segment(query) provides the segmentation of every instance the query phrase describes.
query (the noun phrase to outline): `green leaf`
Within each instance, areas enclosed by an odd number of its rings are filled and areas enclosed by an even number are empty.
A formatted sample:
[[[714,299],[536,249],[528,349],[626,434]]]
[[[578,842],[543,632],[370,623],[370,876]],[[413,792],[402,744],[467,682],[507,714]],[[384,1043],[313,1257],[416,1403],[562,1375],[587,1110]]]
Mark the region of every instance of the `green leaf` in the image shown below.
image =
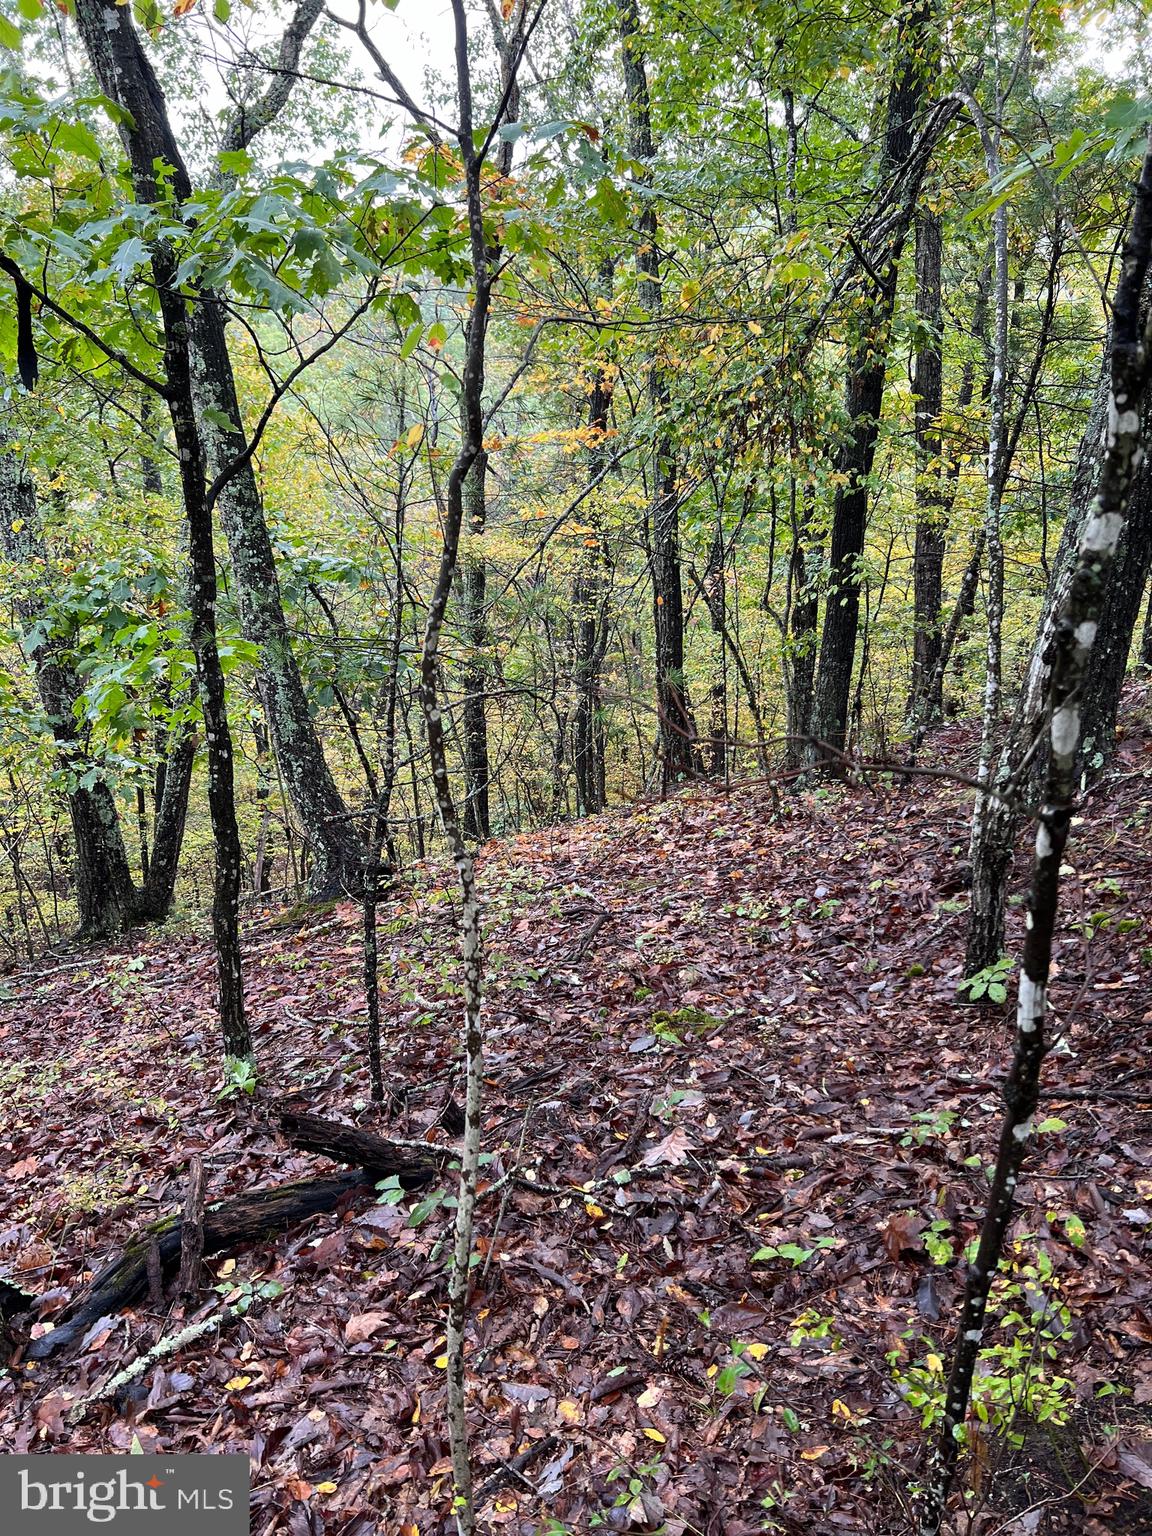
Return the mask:
[[[1049,1117],[1042,1121],[1036,1128],[1036,1134],[1042,1134],[1054,1132],[1059,1132],[1067,1129],[1067,1122],[1055,1117]]]
[[[22,35],[20,29],[6,16],[0,13],[0,46],[13,51],[20,51],[22,44]]]
[[[231,13],[231,7],[230,0],[213,0],[213,14],[218,23],[225,24],[228,20]]]

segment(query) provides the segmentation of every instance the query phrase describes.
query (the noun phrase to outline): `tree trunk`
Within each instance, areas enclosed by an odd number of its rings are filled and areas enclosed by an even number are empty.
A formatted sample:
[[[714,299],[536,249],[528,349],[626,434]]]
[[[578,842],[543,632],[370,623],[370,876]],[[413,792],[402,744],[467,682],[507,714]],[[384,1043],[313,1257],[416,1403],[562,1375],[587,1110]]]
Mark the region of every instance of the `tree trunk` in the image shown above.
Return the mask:
[[[480,451],[464,485],[465,512],[469,541],[462,571],[463,623],[467,662],[463,683],[463,749],[465,776],[465,793],[462,818],[465,837],[478,843],[487,840],[490,835],[489,781],[490,777],[486,707],[487,675],[484,652],[489,639],[486,617],[487,570],[480,547],[486,524],[487,511],[486,492],[488,453]]]
[[[339,896],[357,889],[364,851],[326,761],[297,664],[284,611],[274,553],[252,462],[246,460],[218,496],[220,520],[227,540],[242,630],[246,639],[257,647],[261,698],[281,776],[313,855],[311,882],[315,896]],[[226,338],[224,307],[212,297],[203,297],[192,307],[190,333],[195,401],[210,476],[215,477],[224,465],[235,462],[247,447]]]
[[[648,366],[648,400],[652,432],[649,522],[650,561],[654,606],[656,698],[661,785],[664,790],[698,769],[695,732],[684,676],[684,609],[680,559],[676,460],[671,439],[664,423],[669,407],[669,392],[664,368],[658,357],[650,356]],[[649,89],[642,47],[637,0],[616,0],[629,119],[630,155],[644,167],[644,181],[650,185],[655,151],[652,133]],[[637,228],[636,265],[640,304],[654,320],[662,311],[657,213],[653,198],[643,198]]]
[[[942,355],[942,227],[939,215],[924,210],[916,221],[916,310],[920,328],[914,366],[917,515],[914,564],[914,655],[909,715],[922,712],[926,725],[940,720],[943,709],[942,686],[935,673],[942,646],[941,611],[946,534],[945,525],[948,498],[943,489],[944,473],[940,422],[943,400]]]
[[[1088,779],[1095,778],[1110,759],[1115,748],[1117,714],[1142,601],[1152,565],[1152,475],[1145,459],[1133,480],[1125,530],[1119,542],[1093,648],[1081,714],[1081,766]],[[1152,412],[1145,405],[1143,431],[1145,442],[1152,434]]]
[[[589,498],[591,534],[586,538],[572,592],[573,653],[576,702],[572,723],[573,761],[578,814],[595,814],[605,807],[606,770],[604,729],[601,718],[600,675],[607,643],[607,552],[596,491]],[[589,403],[590,443],[587,458],[589,481],[595,486],[604,474],[607,462],[605,444],[615,376],[601,363],[597,363]],[[607,260],[601,268],[601,289],[605,297],[612,295],[613,263]]]
[[[35,673],[38,694],[56,744],[60,763],[70,781],[86,773],[82,760],[86,748],[74,710],[83,688],[61,640],[49,634],[51,621],[46,602],[48,562],[35,486],[20,457],[8,446],[6,430],[0,443],[0,533],[7,558],[37,576],[42,590],[15,602],[17,617],[28,630],[27,653]],[[129,927],[135,915],[136,895],[115,799],[102,777],[88,787],[72,781],[67,793],[75,850],[76,895],[82,940],[105,939]]]
[[[710,691],[710,773],[718,777],[724,775],[727,764],[727,718],[728,710],[727,687],[727,659],[726,638],[728,633],[725,570],[726,549],[720,512],[717,508],[717,525],[709,550],[709,557],[700,586],[707,608],[713,632],[719,643]]]
[[[1041,1067],[1050,1045],[1046,1037],[1051,960],[1059,907],[1060,874],[1075,806],[1081,710],[1089,683],[1091,655],[1099,629],[1118,539],[1124,528],[1134,474],[1142,454],[1142,401],[1148,382],[1149,362],[1140,313],[1141,290],[1152,250],[1152,146],[1144,162],[1115,294],[1108,425],[1096,496],[1084,524],[1073,574],[1056,621],[1054,654],[1045,687],[1042,714],[1048,726],[1049,752],[1042,794],[1017,1003],[1014,1055],[1004,1090],[1005,1110],[986,1212],[975,1257],[970,1265],[947,1385],[935,1463],[929,1478],[921,1536],[937,1536],[945,1515],[987,1319],[987,1306],[1016,1208],[1015,1195],[1039,1104]]]
[[[829,573],[814,706],[814,733],[838,752],[845,747],[859,617],[861,572],[869,501],[869,487],[884,400],[889,332],[897,288],[899,262],[912,219],[923,166],[919,161],[904,189],[905,202],[892,213],[881,249],[870,253],[868,279],[872,289],[847,361],[846,414],[850,424],[848,436],[837,458],[836,470],[844,479],[835,492],[829,560]],[[900,21],[878,178],[880,185],[892,180],[912,154],[915,122],[925,98],[928,72],[921,52],[931,15],[928,4],[916,4]]]
[[[191,638],[208,749],[208,795],[215,847],[213,928],[218,967],[220,1020],[226,1054],[247,1059],[253,1050],[244,1014],[239,925],[241,850],[235,812],[232,749],[216,630],[217,582],[211,507],[208,499],[204,450],[197,424],[192,381],[188,306],[177,285],[177,262],[169,244],[157,240],[150,252],[164,339],[165,391],[177,453],[189,539]],[[129,10],[110,0],[77,0],[75,15],[93,71],[105,95],[122,109],[118,124],[130,163],[137,198],[148,205],[160,200],[156,168],[166,164],[172,168],[172,190],[180,204],[191,198],[191,185],[172,136],[163,95],[134,28]]]
[[[1022,780],[1033,787],[1042,782],[1047,752],[1039,733],[1045,696],[1056,651],[1058,618],[1071,588],[1082,533],[1093,503],[1093,480],[1108,410],[1110,375],[1106,368],[1101,374],[1079,448],[1069,493],[1069,510],[1058,547],[1026,677],[991,783],[1003,797]],[[1003,950],[1004,884],[1011,861],[1018,813],[1003,800],[988,798],[979,838],[972,842],[972,889],[966,949],[966,973],[972,975],[992,964]],[[1114,723],[1124,673],[1115,666],[1098,669],[1093,661],[1091,685],[1085,705],[1086,718],[1095,718],[1098,741],[1109,720]],[[1139,606],[1131,607],[1130,580],[1118,565],[1114,566],[1118,608],[1114,618],[1111,599],[1106,597],[1102,622],[1111,637],[1106,655],[1113,655],[1121,644],[1122,624],[1127,622],[1127,644],[1129,648]],[[1145,544],[1148,503],[1152,498],[1149,468],[1146,463],[1137,470],[1132,487],[1134,537],[1123,544],[1140,561]]]

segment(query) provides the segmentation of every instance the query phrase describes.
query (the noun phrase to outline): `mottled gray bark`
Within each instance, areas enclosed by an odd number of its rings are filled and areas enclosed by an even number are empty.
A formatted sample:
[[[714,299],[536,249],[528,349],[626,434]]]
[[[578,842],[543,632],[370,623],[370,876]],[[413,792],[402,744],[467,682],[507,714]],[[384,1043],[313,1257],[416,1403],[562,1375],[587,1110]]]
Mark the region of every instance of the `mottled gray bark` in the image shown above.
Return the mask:
[[[365,851],[326,761],[292,645],[282,600],[276,563],[255,471],[249,459],[222,489],[218,499],[220,521],[227,540],[242,632],[258,651],[260,694],[281,776],[312,852],[312,889],[317,896],[336,896],[357,888]],[[223,305],[205,295],[192,309],[190,333],[197,414],[211,475],[215,477],[225,465],[235,462],[247,448],[227,343]]]
[[[913,388],[915,411],[917,520],[915,533],[913,670],[909,714],[914,717],[920,712],[928,725],[940,719],[943,710],[942,687],[935,673],[942,646],[941,612],[948,498],[946,493],[940,421],[943,399],[942,340],[942,224],[939,215],[925,209],[916,219],[916,312],[920,328],[914,361]]]
[[[1152,249],[1152,145],[1144,161],[1115,297],[1108,421],[1097,492],[1083,528],[1073,574],[1054,626],[1054,653],[1043,698],[1048,755],[1037,834],[1017,1004],[1013,1060],[1004,1089],[1005,1111],[986,1213],[975,1257],[970,1266],[948,1381],[935,1463],[930,1472],[921,1536],[937,1536],[945,1516],[986,1322],[987,1305],[1016,1207],[1015,1194],[1039,1103],[1041,1067],[1049,1046],[1046,1032],[1051,959],[1058,915],[1060,874],[1077,794],[1082,709],[1087,697],[1092,653],[1099,629],[1119,538],[1124,530],[1132,484],[1142,450],[1142,401],[1148,382],[1150,337],[1140,315],[1140,296]]]

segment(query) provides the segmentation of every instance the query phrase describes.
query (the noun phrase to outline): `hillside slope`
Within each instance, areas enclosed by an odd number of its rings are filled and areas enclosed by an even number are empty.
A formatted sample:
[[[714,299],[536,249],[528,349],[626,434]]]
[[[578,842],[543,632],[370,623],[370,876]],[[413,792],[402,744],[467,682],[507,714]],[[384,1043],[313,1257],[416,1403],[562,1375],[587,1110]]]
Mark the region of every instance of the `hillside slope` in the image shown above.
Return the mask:
[[[493,1192],[482,1202],[471,1358],[476,1452],[487,1527],[517,1532],[605,1529],[709,1534],[907,1530],[905,1491],[920,1451],[919,1416],[900,1395],[937,1385],[968,1241],[980,1211],[1010,1033],[1003,1008],[959,1004],[968,794],[944,781],[820,787],[777,805],[766,786],[698,789],[487,849],[481,865],[490,934],[486,1132]],[[5,980],[0,1024],[6,1176],[0,1194],[0,1272],[43,1294],[45,1321],[135,1226],[180,1206],[190,1154],[203,1155],[212,1198],[332,1168],[283,1146],[269,1113],[282,1096],[369,1125],[356,908],[304,919],[264,912],[247,922],[245,943],[260,1079],[257,1093],[221,1099],[206,937],[176,932]],[[254,1468],[253,1531],[426,1534],[447,1529],[450,1477],[443,1417],[443,1208],[434,1198],[349,1208],[211,1264],[221,1295],[273,1281],[284,1290],[150,1371],[136,1387],[69,1420],[69,1404],[185,1321],[178,1306],[108,1317],[77,1350],[0,1384],[0,1443],[10,1450],[250,1450]],[[1077,1497],[1020,1530],[1136,1531],[1152,1524],[1152,1284],[1146,1262],[1152,1221],[1152,932],[1152,745],[1146,696],[1134,696],[1126,745],[1074,832],[1053,1004],[1067,1041],[1045,1066],[1045,1131],[1020,1191],[1019,1316],[994,1338],[1025,1353],[1047,1342],[1029,1329],[1058,1310],[1054,1397],[1064,1429],[1027,1432],[1023,1448],[982,1441],[975,1475],[998,1520],[1078,1484]],[[444,1145],[441,1115],[455,1074],[454,906],[449,872],[429,866],[381,909],[386,1078],[407,1097],[391,1133]],[[936,760],[955,766],[970,748],[960,727],[936,738]],[[210,1289],[194,1319],[221,1305]]]

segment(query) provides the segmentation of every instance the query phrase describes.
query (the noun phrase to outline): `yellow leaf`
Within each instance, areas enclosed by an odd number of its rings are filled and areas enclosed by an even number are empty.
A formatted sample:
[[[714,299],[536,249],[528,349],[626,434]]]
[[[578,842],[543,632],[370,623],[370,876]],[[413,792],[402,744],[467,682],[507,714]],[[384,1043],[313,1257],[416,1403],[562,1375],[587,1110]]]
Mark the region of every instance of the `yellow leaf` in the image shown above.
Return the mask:
[[[644,1427],[642,1431],[646,1437],[658,1443],[666,1443],[666,1437],[659,1431],[651,1427]]]
[[[854,1419],[851,1409],[845,1404],[843,1400],[835,1398],[832,1404],[832,1415],[842,1417],[850,1422]]]
[[[588,1215],[594,1219],[604,1219],[605,1213],[601,1207],[591,1202],[586,1202],[586,1211]]]
[[[942,1373],[943,1369],[943,1361],[940,1356],[934,1353],[930,1353],[926,1359],[927,1366],[933,1373]]]
[[[338,1487],[337,1483],[333,1481],[326,1481],[315,1485],[315,1490],[322,1493],[327,1494],[335,1493]]]
[[[228,1259],[223,1262],[218,1271],[219,1277],[226,1277],[232,1274],[236,1267],[236,1259]]]
[[[766,1343],[760,1342],[754,1342],[745,1346],[744,1353],[753,1359],[759,1361],[765,1358],[768,1352],[769,1347]]]
[[[226,1382],[225,1386],[227,1391],[238,1391],[242,1390],[251,1384],[252,1378],[245,1375],[239,1375],[232,1378]]]
[[[421,442],[424,436],[424,427],[422,423],[418,423],[410,427],[406,435],[406,444],[410,447],[415,447]]]
[[[801,1459],[808,1461],[814,1461],[818,1460],[829,1451],[830,1447],[826,1445],[820,1445],[800,1451]]]
[[[574,1425],[579,1423],[581,1418],[581,1412],[578,1402],[567,1398],[558,1403],[558,1414],[564,1422]]]
[[[434,1362],[435,1367],[439,1369],[446,1369],[448,1364],[448,1356],[446,1353],[437,1357]]]

